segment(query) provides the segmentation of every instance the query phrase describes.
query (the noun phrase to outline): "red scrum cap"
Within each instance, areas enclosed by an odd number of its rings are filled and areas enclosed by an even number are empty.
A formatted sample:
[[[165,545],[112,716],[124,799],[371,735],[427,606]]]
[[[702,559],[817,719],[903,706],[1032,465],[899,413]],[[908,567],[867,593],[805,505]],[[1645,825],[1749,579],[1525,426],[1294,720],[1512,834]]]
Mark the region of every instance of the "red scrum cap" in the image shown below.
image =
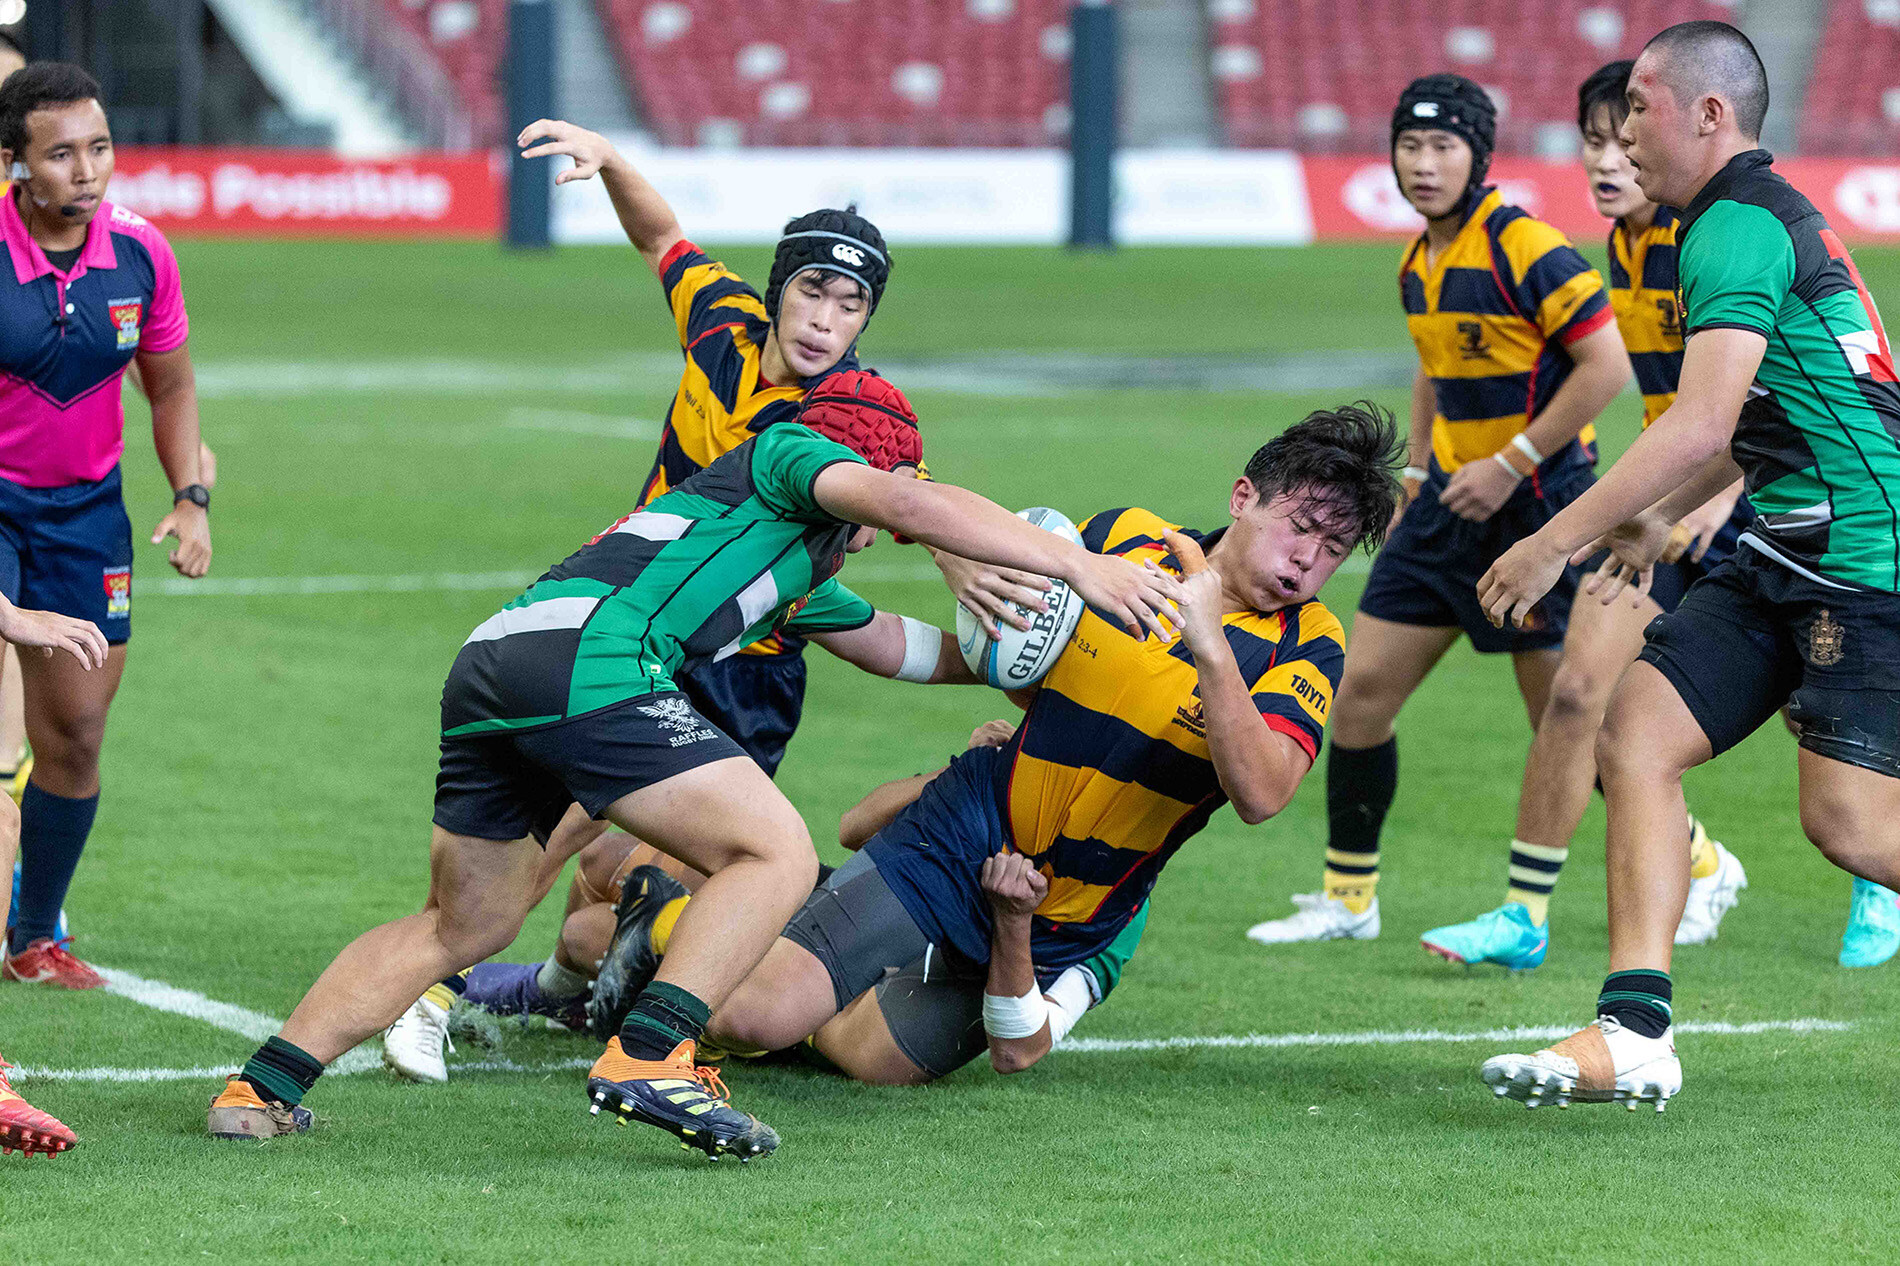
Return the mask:
[[[871,371],[851,370],[826,376],[805,398],[798,422],[854,451],[875,468],[887,472],[902,464],[918,465],[922,461],[921,436],[917,416],[900,389]]]

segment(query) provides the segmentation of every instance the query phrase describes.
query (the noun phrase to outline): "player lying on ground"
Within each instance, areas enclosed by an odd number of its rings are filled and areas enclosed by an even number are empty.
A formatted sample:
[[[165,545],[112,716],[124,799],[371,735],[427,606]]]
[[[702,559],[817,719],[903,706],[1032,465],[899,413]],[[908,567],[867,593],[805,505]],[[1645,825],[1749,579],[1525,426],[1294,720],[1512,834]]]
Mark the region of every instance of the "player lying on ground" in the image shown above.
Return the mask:
[[[1654,617],[1674,610],[1689,584],[1727,557],[1752,514],[1738,481],[1684,517],[1646,592],[1631,589],[1606,602],[1590,598],[1604,583],[1592,577],[1572,609],[1559,665],[1523,771],[1506,904],[1469,922],[1433,929],[1421,939],[1427,949],[1455,962],[1533,966],[1521,953],[1522,928],[1529,924],[1547,944],[1549,899],[1596,782],[1595,740],[1611,690],[1642,646],[1643,630]],[[1600,68],[1578,90],[1584,164],[1598,211],[1613,222],[1608,245],[1610,306],[1643,395],[1645,427],[1661,415],[1674,397],[1683,351],[1676,296],[1676,213],[1646,199],[1616,135],[1627,112],[1625,94],[1631,62],[1623,61]],[[1741,864],[1691,816],[1692,881],[1677,944],[1699,944],[1715,938],[1719,922],[1747,881]]]
[[[726,1050],[782,1050],[818,1033],[893,972],[916,987],[900,1001],[886,992],[858,1010],[875,1037],[879,1017],[902,1061],[847,1070],[874,1080],[902,1080],[908,1068],[940,1076],[987,1046],[985,1036],[1047,1041],[1047,992],[1067,969],[1102,953],[1127,929],[1169,857],[1229,800],[1249,825],[1269,820],[1287,805],[1316,754],[1343,656],[1339,623],[1313,596],[1356,545],[1377,540],[1396,505],[1397,431],[1389,415],[1365,405],[1314,414],[1257,451],[1229,492],[1230,526],[1198,538],[1143,509],[1108,511],[1087,520],[1081,532],[1090,550],[1143,562],[1156,575],[1192,571],[1203,546],[1209,566],[1174,585],[1184,622],[1181,648],[1132,635],[1093,609],[1084,614],[1065,651],[1035,691],[1023,721],[1007,747],[967,750],[812,895],[759,965],[715,1012],[708,1040]],[[1026,857],[1047,883],[1028,929],[1032,980],[991,960],[999,924],[985,889],[985,867],[998,855]],[[661,975],[681,944],[676,929]]]
[[[1557,229],[1510,205],[1484,181],[1494,141],[1495,110],[1484,88],[1460,75],[1430,75],[1409,84],[1391,118],[1391,158],[1401,192],[1427,223],[1401,259],[1399,294],[1418,357],[1402,507],[1362,592],[1336,707],[1326,776],[1328,828],[1321,893],[1296,895],[1297,913],[1251,927],[1248,936],[1262,943],[1375,938],[1381,928],[1376,893],[1382,824],[1398,789],[1396,718],[1407,700],[1462,633],[1479,653],[1507,655],[1532,726],[1543,715],[1577,580],[1567,573],[1528,628],[1493,630],[1473,598],[1473,585],[1491,562],[1577,496],[1593,480],[1595,418],[1624,385],[1631,371],[1598,275]],[[1492,923],[1510,943],[1493,948],[1493,960],[1525,968],[1541,962],[1548,935],[1525,911],[1543,898],[1542,872],[1514,852],[1507,904]]]
[[[1171,641],[1170,578],[1080,549],[965,490],[915,479],[922,440],[902,394],[871,374],[837,374],[808,397],[798,419],[777,423],[571,555],[468,637],[445,684],[429,902],[422,912],[366,933],[344,950],[289,1018],[212,1103],[207,1124],[214,1137],[269,1137],[310,1127],[300,1102],[329,1061],[390,1024],[432,983],[511,944],[534,897],[542,842],[573,802],[710,876],[674,931],[671,953],[589,1075],[592,1102],[669,1130],[710,1154],[762,1155],[777,1145],[772,1130],[730,1106],[693,1064],[695,1042],[712,1012],[756,964],[810,889],[819,866],[803,821],[754,761],[692,708],[673,678],[686,663],[732,653],[778,627],[821,633],[828,649],[874,673],[916,681],[972,681],[951,634],[874,610],[835,581],[847,555],[868,546],[881,528],[998,564],[1061,577],[1133,638],[1152,631],[1157,647]]]
[[[595,863],[612,869],[576,875],[591,891],[612,894],[571,912],[563,926],[552,973],[549,964],[483,964],[471,971],[465,1000],[499,1015],[540,1014],[577,1028],[591,1016],[595,1033],[616,1032],[628,1007],[665,954],[679,916],[702,877],[633,838],[614,831],[590,848]],[[942,1043],[931,993],[947,985],[919,974],[892,976],[864,993],[813,1035],[808,1044],[837,1068],[862,1079],[914,1085],[937,1076],[903,1052]],[[1050,1009],[1048,1031],[1016,1038],[988,1035],[988,1051],[998,1072],[1017,1072],[1031,1066],[1113,990],[1146,925],[1146,902],[1105,951],[1060,974],[1044,994]],[[1018,996],[1036,981],[1028,944],[1029,921],[1046,883],[1018,853],[986,862],[983,888],[996,920],[991,952],[992,972],[1010,972],[1009,996]],[[882,784],[844,814],[839,843],[854,852],[916,800],[942,770]],[[970,748],[1007,744],[1016,726],[993,720],[971,734]],[[981,1019],[975,1014],[964,1027],[962,1050],[973,1056]],[[598,974],[608,983],[589,996],[588,988]]]
[[[19,609],[0,594],[0,638],[9,646],[42,648],[44,658],[62,650],[74,657],[83,672],[103,667],[108,659],[106,638],[91,622],[55,613]],[[77,1141],[72,1129],[26,1102],[9,1084],[5,1074],[8,1063],[0,1057],[0,1155],[17,1150],[27,1155],[37,1153],[51,1156],[72,1148]],[[0,874],[10,873],[18,849],[21,813],[10,797],[0,796]],[[11,886],[0,886],[0,926],[5,926],[11,906]]]
[[[1768,98],[1766,73],[1751,43],[1719,21],[1673,25],[1648,43],[1632,70],[1621,137],[1648,200],[1680,208],[1679,281],[1687,341],[1677,398],[1595,488],[1498,561],[1481,581],[1480,597],[1491,619],[1521,621],[1572,560],[1608,546],[1621,562],[1611,586],[1645,574],[1662,554],[1675,521],[1743,474],[1757,516],[1733,553],[1651,629],[1646,645],[1614,691],[1596,749],[1608,812],[1610,967],[1593,1024],[1542,1052],[1496,1056],[1482,1067],[1487,1084],[1530,1105],[1608,1100],[1665,1102],[1683,1083],[1671,1033],[1671,948],[1690,882],[1682,774],[1732,747],[1787,705],[1801,731],[1798,771],[1802,828],[1835,865],[1890,888],[1900,882],[1900,541],[1892,511],[1900,501],[1900,386],[1882,324],[1847,252],[1815,207],[1777,175],[1757,141]]]

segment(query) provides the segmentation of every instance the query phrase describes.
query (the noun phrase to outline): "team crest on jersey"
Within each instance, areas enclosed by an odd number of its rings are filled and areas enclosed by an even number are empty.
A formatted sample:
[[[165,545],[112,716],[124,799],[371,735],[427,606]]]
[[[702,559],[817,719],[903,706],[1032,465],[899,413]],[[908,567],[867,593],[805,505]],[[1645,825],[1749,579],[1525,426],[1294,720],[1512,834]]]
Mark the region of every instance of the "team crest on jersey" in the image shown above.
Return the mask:
[[[661,729],[669,732],[669,746],[677,747],[716,738],[718,733],[706,725],[684,698],[669,698],[652,705],[639,705],[639,710],[657,721]]]
[[[1679,300],[1672,296],[1668,298],[1660,298],[1655,301],[1659,312],[1661,333],[1666,337],[1673,338],[1681,338],[1682,326],[1682,314]]]
[[[1179,706],[1172,723],[1181,726],[1197,737],[1204,738],[1206,734],[1203,702],[1197,690],[1191,706]]]
[[[136,350],[139,345],[143,306],[142,299],[108,300],[109,318],[117,334],[117,347],[119,351]]]
[[[129,617],[131,568],[127,567],[105,569],[103,573],[103,586],[106,599],[106,613],[108,618]]]
[[[1839,663],[1843,658],[1844,628],[1825,607],[1818,614],[1809,629],[1809,661],[1816,666],[1831,666]]]
[[[1458,349],[1465,360],[1482,359],[1489,357],[1491,347],[1484,341],[1482,324],[1476,321],[1458,321],[1457,326],[1459,340]]]

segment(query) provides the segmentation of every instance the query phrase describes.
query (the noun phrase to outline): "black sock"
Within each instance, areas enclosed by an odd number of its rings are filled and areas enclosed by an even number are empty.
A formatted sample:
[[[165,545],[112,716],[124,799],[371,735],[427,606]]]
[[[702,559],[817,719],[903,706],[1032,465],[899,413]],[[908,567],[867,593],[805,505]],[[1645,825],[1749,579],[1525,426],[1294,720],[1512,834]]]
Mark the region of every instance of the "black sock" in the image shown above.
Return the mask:
[[[299,1103],[323,1073],[323,1065],[306,1052],[276,1036],[271,1036],[246,1063],[239,1076],[253,1087],[262,1098],[293,1106]]]
[[[1382,824],[1395,796],[1398,778],[1397,736],[1369,749],[1345,749],[1334,743],[1330,748],[1326,779],[1329,868],[1343,873],[1376,873]]]
[[[1672,982],[1668,973],[1648,970],[1613,972],[1607,977],[1598,1001],[1597,1015],[1615,1018],[1626,1028],[1648,1038],[1660,1038],[1672,1023]]]
[[[620,1030],[621,1047],[626,1054],[636,1059],[665,1060],[682,1041],[697,1041],[710,1019],[711,1009],[705,1002],[689,992],[664,982],[652,981],[637,998]]]
[[[99,796],[72,798],[54,795],[29,782],[21,799],[21,885],[10,949],[17,954],[34,940],[57,936],[59,914],[96,815]]]

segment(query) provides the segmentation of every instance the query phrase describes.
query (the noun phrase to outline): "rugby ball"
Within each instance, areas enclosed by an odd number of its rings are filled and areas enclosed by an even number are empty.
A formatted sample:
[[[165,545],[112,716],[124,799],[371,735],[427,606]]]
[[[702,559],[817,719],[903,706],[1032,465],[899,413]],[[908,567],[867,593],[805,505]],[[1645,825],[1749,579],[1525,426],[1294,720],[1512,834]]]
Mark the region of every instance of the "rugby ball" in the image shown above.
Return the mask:
[[[957,610],[957,629],[961,653],[973,673],[991,686],[1003,689],[1017,689],[1036,684],[1049,670],[1069,643],[1086,605],[1064,580],[1054,578],[1045,598],[1050,610],[1039,614],[1017,604],[1009,604],[1032,622],[1026,631],[1001,623],[1001,639],[991,639],[977,618],[959,603]],[[1074,524],[1060,512],[1043,506],[1018,511],[1018,517],[1080,545],[1082,539]]]

